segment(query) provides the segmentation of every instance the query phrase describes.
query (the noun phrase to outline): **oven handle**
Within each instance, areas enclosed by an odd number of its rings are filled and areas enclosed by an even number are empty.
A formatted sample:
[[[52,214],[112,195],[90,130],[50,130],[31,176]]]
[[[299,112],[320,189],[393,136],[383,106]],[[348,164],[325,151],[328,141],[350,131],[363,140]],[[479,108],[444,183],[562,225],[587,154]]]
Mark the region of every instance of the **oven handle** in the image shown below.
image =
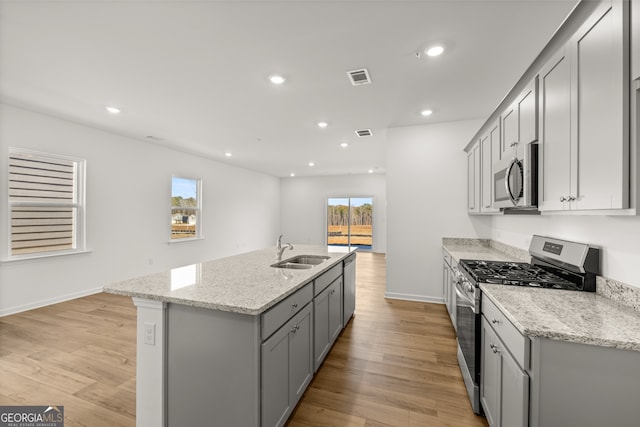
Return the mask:
[[[475,311],[475,302],[464,294],[464,293],[460,291],[460,290],[457,283],[455,289],[456,294],[462,301],[466,303],[463,307],[468,307],[474,309]]]

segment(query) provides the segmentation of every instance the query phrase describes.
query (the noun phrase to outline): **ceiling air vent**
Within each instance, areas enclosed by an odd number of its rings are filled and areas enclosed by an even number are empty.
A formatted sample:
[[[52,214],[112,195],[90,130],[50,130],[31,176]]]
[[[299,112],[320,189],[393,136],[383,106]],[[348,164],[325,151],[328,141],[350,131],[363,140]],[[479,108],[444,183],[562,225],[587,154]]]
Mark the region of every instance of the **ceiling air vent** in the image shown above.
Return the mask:
[[[365,137],[372,136],[372,133],[370,129],[362,129],[360,130],[356,130],[355,133],[356,133],[358,137]]]
[[[367,68],[349,71],[348,70],[347,74],[353,86],[358,85],[367,84],[371,83],[370,77]]]

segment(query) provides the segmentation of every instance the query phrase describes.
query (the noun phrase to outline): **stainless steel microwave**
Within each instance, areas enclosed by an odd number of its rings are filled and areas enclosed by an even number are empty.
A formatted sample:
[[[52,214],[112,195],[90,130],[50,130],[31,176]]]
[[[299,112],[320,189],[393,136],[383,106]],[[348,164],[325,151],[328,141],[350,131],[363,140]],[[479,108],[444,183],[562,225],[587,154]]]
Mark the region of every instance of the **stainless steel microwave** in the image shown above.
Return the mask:
[[[518,157],[506,158],[498,162],[493,165],[494,207],[499,208],[533,208],[537,207],[538,179],[538,147],[537,143],[530,143],[525,146],[524,155],[520,160]]]

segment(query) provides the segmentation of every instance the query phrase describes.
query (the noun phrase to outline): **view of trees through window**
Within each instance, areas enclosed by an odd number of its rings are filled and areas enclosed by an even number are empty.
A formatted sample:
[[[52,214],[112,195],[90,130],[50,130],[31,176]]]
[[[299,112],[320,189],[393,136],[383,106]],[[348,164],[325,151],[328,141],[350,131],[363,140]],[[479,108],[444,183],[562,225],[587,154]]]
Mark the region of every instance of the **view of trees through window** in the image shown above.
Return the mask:
[[[327,206],[327,244],[330,246],[345,246],[350,247],[355,246],[361,249],[372,249],[373,201],[371,197],[364,197],[362,198],[329,198]]]
[[[199,191],[199,181],[195,180],[176,177],[172,177],[171,212],[171,239],[177,239],[198,237],[198,220],[200,209],[200,205],[198,197]]]

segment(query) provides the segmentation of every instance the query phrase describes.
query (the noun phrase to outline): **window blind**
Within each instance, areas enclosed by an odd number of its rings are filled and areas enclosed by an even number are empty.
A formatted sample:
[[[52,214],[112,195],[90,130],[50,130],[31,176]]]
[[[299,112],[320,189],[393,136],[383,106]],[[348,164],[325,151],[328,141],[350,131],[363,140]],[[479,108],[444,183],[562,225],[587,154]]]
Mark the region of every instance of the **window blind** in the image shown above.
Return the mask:
[[[11,255],[71,249],[75,248],[76,223],[78,206],[76,194],[77,182],[77,162],[51,156],[11,152],[9,158],[9,195],[11,230]]]

